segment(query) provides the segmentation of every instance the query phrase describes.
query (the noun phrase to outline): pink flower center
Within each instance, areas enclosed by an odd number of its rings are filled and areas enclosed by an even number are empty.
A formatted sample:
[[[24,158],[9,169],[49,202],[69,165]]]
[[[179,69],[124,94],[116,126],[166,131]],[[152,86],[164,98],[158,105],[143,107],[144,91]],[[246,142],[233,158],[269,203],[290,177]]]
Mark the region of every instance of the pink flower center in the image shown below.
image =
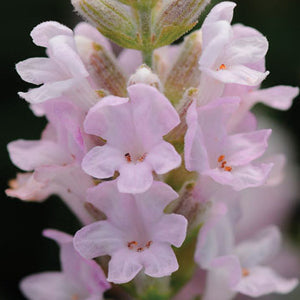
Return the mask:
[[[147,153],[145,153],[142,155],[137,155],[134,159],[133,156],[129,153],[127,153],[123,156],[125,156],[126,161],[130,163],[133,162],[143,162],[146,157]]]
[[[225,159],[225,155],[220,155],[218,159],[218,163],[220,164],[220,168],[224,170],[225,171],[230,172],[232,171],[232,167],[228,165],[227,166],[227,161]]]
[[[221,64],[217,70],[217,71],[221,70],[225,70],[227,68],[225,64]]]
[[[73,294],[71,297],[71,300],[79,300],[79,296],[77,294]]]
[[[245,268],[242,268],[242,276],[245,277],[249,276],[250,274],[249,270]]]
[[[137,252],[141,252],[145,250],[145,249],[149,249],[153,242],[151,241],[149,241],[144,245],[143,246],[139,245],[139,243],[135,241],[131,241],[127,243],[127,247],[131,250],[135,250]]]

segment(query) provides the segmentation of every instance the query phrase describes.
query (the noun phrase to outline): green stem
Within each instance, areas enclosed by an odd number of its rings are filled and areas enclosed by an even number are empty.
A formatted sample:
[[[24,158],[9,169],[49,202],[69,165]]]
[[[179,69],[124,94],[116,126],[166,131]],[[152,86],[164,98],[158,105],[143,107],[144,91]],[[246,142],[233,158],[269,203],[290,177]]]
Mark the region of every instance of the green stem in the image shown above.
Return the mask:
[[[152,63],[153,51],[151,50],[149,51],[142,51],[143,61],[146,64],[151,68],[152,67]]]
[[[142,48],[143,62],[149,66],[150,68],[152,67],[152,63],[153,49],[151,38],[152,36],[151,27],[152,9],[150,5],[145,5],[147,6],[142,6],[138,8],[139,21],[140,27],[140,33],[143,46]]]

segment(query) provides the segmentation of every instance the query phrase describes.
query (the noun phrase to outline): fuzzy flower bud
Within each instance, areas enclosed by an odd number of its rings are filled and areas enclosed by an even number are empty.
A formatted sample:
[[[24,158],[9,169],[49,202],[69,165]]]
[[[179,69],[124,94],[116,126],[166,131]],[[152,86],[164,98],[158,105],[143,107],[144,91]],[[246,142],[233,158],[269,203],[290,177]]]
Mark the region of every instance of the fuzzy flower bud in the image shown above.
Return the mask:
[[[109,38],[118,44],[126,48],[138,48],[137,39],[137,30],[135,22],[133,22],[134,19],[128,7],[114,0],[72,0],[72,3],[78,13],[90,22],[105,36]]]
[[[171,69],[168,74],[164,84],[165,89],[165,93],[170,100],[174,103],[176,103],[180,100],[187,89],[192,87],[196,88],[199,84],[199,79],[201,72],[198,66],[198,61],[202,51],[202,36],[201,31],[196,31],[186,37],[182,46],[179,54],[176,61]]]
[[[119,96],[125,96],[127,92],[126,91],[126,77],[117,65],[116,61],[112,54],[104,47],[93,41],[82,36],[77,36],[76,39],[78,51],[83,59],[85,65],[89,71],[98,90],[104,89],[110,93]]]
[[[171,43],[193,28],[197,23],[200,14],[205,7],[209,2],[209,0],[169,0],[163,2],[161,6],[157,5],[157,11],[154,18],[154,35],[156,36],[155,47],[156,48],[166,45]]]

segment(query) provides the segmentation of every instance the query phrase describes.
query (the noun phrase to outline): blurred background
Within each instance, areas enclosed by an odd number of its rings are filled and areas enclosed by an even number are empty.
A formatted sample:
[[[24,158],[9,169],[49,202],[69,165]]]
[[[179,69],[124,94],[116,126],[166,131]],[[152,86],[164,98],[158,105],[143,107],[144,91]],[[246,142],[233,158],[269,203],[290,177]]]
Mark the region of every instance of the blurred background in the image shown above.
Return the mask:
[[[4,191],[7,187],[8,180],[15,177],[17,170],[10,161],[6,149],[6,143],[19,138],[30,139],[38,139],[45,124],[45,120],[33,116],[26,102],[18,97],[17,92],[27,90],[29,85],[21,80],[15,71],[14,64],[29,57],[44,56],[44,49],[38,47],[33,44],[29,35],[32,28],[43,21],[54,20],[62,23],[72,28],[79,20],[74,11],[69,0],[21,0],[16,1],[2,1],[1,60],[2,103],[0,120],[1,124],[0,152],[1,162],[1,195],[0,216],[1,230],[0,249],[1,253],[0,290],[0,300],[24,300],[18,289],[18,283],[21,278],[29,274],[49,270],[57,270],[59,266],[56,244],[40,236],[43,228],[58,228],[73,234],[79,227],[76,220],[58,198],[52,197],[42,204],[36,203],[24,203],[19,200],[5,197]],[[235,0],[238,5],[235,11],[234,23],[238,22],[255,28],[264,34],[269,40],[270,48],[267,57],[267,68],[271,73],[264,83],[264,87],[268,87],[281,84],[299,86],[300,80],[300,24],[299,20],[300,0]],[[300,165],[300,101],[296,99],[292,109],[286,112],[275,111],[264,107],[259,107],[255,109],[273,119],[279,127],[285,128],[284,135],[292,135],[288,142],[282,142],[286,148],[290,148],[295,156],[295,165]],[[293,195],[291,209],[287,212],[288,217],[282,227],[288,240],[294,245],[298,246],[297,250],[300,257],[300,195]],[[273,296],[269,299],[300,299],[299,287],[293,294],[279,298]],[[216,3],[221,1],[212,1]]]

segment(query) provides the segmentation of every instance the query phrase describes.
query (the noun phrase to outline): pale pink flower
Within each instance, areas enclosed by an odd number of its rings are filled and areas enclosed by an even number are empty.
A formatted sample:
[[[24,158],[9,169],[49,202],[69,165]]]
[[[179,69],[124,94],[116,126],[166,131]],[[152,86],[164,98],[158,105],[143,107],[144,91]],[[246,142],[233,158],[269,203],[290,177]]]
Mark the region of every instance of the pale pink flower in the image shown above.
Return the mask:
[[[259,297],[271,293],[276,293],[285,294],[291,292],[298,284],[298,279],[284,279],[273,270],[264,265],[268,260],[272,259],[278,250],[280,245],[280,233],[276,227],[272,226],[260,231],[255,237],[240,244],[233,248],[231,254],[227,254],[214,258],[206,268],[208,271],[208,276],[203,300],[213,300],[221,298],[225,300],[233,299],[237,292],[254,297]]]
[[[17,197],[23,200],[35,200],[39,201],[44,200],[51,194],[56,194],[60,196],[85,225],[93,220],[84,207],[85,193],[87,188],[94,185],[92,178],[82,171],[80,164],[84,155],[91,146],[94,145],[93,140],[84,133],[82,129],[82,124],[84,119],[84,115],[79,109],[69,102],[57,101],[52,101],[44,105],[47,117],[50,122],[44,131],[41,140],[33,141],[20,140],[14,141],[8,144],[8,149],[12,162],[21,169],[33,173],[19,174],[16,180],[12,182],[11,188],[6,191],[9,196]]]
[[[299,170],[296,161],[296,154],[294,144],[294,137],[277,123],[263,116],[258,116],[259,126],[262,128],[267,127],[271,127],[273,132],[270,138],[268,148],[264,156],[268,156],[269,160],[274,162],[274,166],[265,185],[254,189],[247,190],[241,194],[242,217],[238,224],[237,228],[238,238],[245,238],[257,231],[263,227],[273,224],[281,226],[287,222],[297,201],[298,196],[300,191],[298,182],[299,174]],[[259,211],[257,208],[259,205]]]
[[[259,85],[255,86],[249,86],[237,84],[226,84],[223,92],[222,97],[235,96],[240,97],[241,100],[239,108],[234,114],[229,126],[231,130],[237,130],[250,109],[257,103],[262,103],[273,108],[281,110],[287,110],[292,106],[293,100],[299,93],[299,88],[287,86],[279,86],[263,89],[259,89]],[[244,26],[240,24],[237,24],[232,27],[235,36],[240,38],[257,37],[262,36],[259,32],[253,28]],[[248,66],[252,69],[261,72],[265,72],[265,60],[264,58],[257,62],[249,65]]]
[[[152,277],[161,277],[169,275],[178,269],[178,264],[174,253],[171,246],[180,247],[184,240],[186,233],[187,221],[183,216],[175,214],[164,214],[163,209],[178,196],[169,186],[161,182],[153,182],[152,186],[144,194],[127,194],[118,192],[116,181],[105,182],[88,190],[88,201],[106,214],[107,220],[93,223],[83,228],[76,233],[74,239],[74,245],[76,250],[84,257],[88,259],[104,255],[110,255],[111,259],[109,263],[108,280],[117,283],[124,283],[131,280],[143,269],[144,273]]]
[[[56,22],[50,21],[39,24],[32,30],[31,35],[34,43],[39,46],[47,48],[48,58],[31,58],[18,63],[16,66],[17,71],[23,80],[41,86],[30,90],[26,93],[20,92],[19,95],[31,104],[38,104],[51,99],[57,99],[62,97],[66,97],[73,102],[86,111],[99,100],[91,85],[90,75],[78,53],[75,39],[72,30],[65,26]],[[79,32],[85,32],[81,25],[78,29]]]
[[[30,300],[99,300],[103,299],[103,293],[110,288],[110,284],[106,280],[104,273],[99,265],[94,261],[85,259],[78,254],[74,248],[72,243],[73,239],[70,235],[54,230],[45,230],[44,235],[56,241],[60,247],[60,259],[62,267],[62,272],[47,272],[31,275],[25,278],[21,282],[20,287],[24,295]]]
[[[136,84],[128,87],[129,98],[122,98],[114,96],[108,96],[103,99],[89,111],[84,124],[87,133],[99,136],[107,141],[104,146],[95,147],[84,157],[82,165],[83,169],[90,175],[97,178],[108,178],[114,175],[115,171],[119,171],[120,175],[117,180],[119,191],[127,193],[141,193],[147,190],[151,186],[153,179],[152,171],[154,171],[158,174],[163,174],[179,166],[181,162],[181,158],[172,145],[163,140],[163,136],[180,123],[179,117],[176,111],[165,96],[153,87],[143,84]]]
[[[272,164],[262,164],[256,165],[251,162],[263,155],[267,147],[267,140],[271,133],[271,130],[260,130],[230,135],[226,131],[227,124],[232,115],[237,109],[239,105],[239,100],[235,98],[221,98],[201,107],[197,107],[195,102],[190,107],[187,114],[187,121],[188,129],[185,138],[185,161],[187,170],[192,171],[196,171],[202,175],[209,176],[219,183],[231,186],[236,190],[241,190],[250,187],[260,186],[265,183],[272,166]]]
[[[233,14],[233,10],[236,5],[234,2],[222,2],[213,8],[205,20],[201,29],[203,37],[203,51],[199,61],[199,66],[202,73],[200,80],[200,94],[199,103],[202,104],[206,103],[217,97],[221,96],[225,83],[233,83],[251,86],[255,86],[262,82],[268,74],[268,72],[261,72],[251,68],[251,64],[255,63],[264,58],[268,48],[268,43],[265,37],[260,34],[249,36],[237,36],[230,24]]]

